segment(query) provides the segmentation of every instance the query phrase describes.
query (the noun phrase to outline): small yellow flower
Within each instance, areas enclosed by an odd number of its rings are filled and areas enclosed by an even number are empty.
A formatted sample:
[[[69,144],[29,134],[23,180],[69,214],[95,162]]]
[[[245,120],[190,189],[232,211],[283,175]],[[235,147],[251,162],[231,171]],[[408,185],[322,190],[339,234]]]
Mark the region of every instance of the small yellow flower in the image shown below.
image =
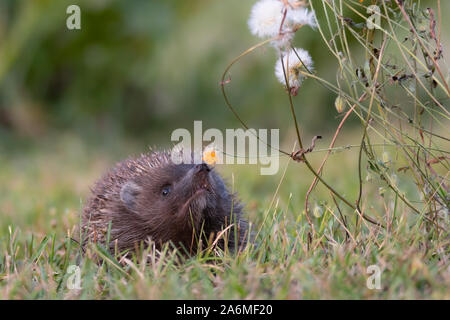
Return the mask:
[[[204,150],[202,160],[208,164],[211,165],[213,165],[218,161],[218,157],[215,149],[213,148],[208,148]]]

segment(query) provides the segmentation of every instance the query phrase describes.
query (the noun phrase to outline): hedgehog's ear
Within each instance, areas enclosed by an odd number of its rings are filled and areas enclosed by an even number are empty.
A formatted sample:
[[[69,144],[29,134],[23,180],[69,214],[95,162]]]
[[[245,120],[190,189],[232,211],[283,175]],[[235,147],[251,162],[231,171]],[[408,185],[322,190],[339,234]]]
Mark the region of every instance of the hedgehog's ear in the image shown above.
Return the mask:
[[[135,211],[136,207],[136,201],[137,197],[141,191],[143,189],[133,181],[127,181],[122,187],[120,193],[120,198],[124,205],[131,211]]]

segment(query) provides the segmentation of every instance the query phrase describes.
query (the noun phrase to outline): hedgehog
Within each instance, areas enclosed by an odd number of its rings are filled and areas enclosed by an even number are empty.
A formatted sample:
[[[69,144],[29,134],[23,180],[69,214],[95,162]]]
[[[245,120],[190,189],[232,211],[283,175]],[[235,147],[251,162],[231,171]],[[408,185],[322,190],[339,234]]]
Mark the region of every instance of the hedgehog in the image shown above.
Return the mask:
[[[227,248],[231,251],[245,247],[248,239],[248,222],[243,219],[243,206],[235,193],[231,193],[215,168],[203,162],[196,164],[174,164],[168,151],[150,151],[135,158],[131,157],[117,164],[95,183],[91,190],[91,194],[83,210],[81,225],[82,243],[84,249],[89,242],[99,243],[111,251],[116,250],[120,252],[132,251],[142,243],[148,243],[149,238],[159,249],[166,242],[190,254],[197,251],[200,240],[206,243],[217,237],[216,245],[223,249]]]

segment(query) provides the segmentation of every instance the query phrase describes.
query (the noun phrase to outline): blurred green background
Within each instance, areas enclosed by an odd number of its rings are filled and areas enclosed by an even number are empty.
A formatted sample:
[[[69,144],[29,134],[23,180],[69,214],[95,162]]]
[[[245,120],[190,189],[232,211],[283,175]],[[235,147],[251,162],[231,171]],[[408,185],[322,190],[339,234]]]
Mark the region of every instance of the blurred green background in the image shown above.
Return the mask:
[[[242,51],[259,41],[247,29],[247,19],[254,0],[153,0],[135,0],[131,1],[99,0],[73,1],[57,0],[0,0],[0,136],[11,135],[33,139],[68,131],[89,139],[126,136],[153,144],[170,144],[170,134],[175,128],[184,127],[190,129],[194,120],[203,120],[205,128],[239,127],[238,122],[226,107],[219,88],[220,77],[227,64]],[[267,46],[241,61],[231,72],[232,81],[227,88],[233,102],[250,127],[283,128],[281,135],[286,135],[286,123],[291,120],[285,94],[273,74],[276,52]],[[335,96],[311,80],[304,84],[296,100],[301,125],[312,134],[326,134],[338,120],[333,105]],[[319,75],[335,83],[337,66],[317,31],[305,27],[296,36],[296,44],[310,51]],[[71,3],[81,6],[81,30],[67,30],[66,25],[66,9]],[[448,12],[448,1],[443,1],[443,12]],[[348,13],[357,22],[362,19]]]
[[[191,128],[194,120],[204,120],[204,127],[238,127],[238,123],[226,107],[219,88],[221,74],[229,62],[242,51],[261,40],[251,36],[246,25],[251,6],[255,1],[230,0],[150,1],[110,1],[106,0],[86,1],[9,1],[1,0],[0,48],[0,120],[2,133],[12,133],[35,138],[53,131],[70,131],[82,134],[90,133],[95,136],[126,135],[152,143],[169,143],[171,131],[179,127]],[[246,59],[231,73],[232,83],[229,87],[231,98],[239,107],[239,111],[252,127],[281,127],[289,118],[285,95],[273,74],[276,53],[270,47]],[[323,119],[331,119],[333,97],[321,93],[322,89],[308,82],[303,89],[306,94],[301,95],[302,117],[311,127],[324,126]],[[298,42],[310,50],[316,60],[319,72],[332,67],[316,32],[305,29]],[[82,9],[82,30],[70,32],[66,27],[66,6],[77,3]],[[318,113],[328,113],[318,118]]]

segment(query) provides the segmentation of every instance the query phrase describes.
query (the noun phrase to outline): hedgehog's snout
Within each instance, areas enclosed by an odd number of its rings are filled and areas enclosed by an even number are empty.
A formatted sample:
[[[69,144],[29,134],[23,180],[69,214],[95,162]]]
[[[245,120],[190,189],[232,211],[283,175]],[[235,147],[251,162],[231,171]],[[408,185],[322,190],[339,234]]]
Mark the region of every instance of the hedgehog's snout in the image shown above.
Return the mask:
[[[195,167],[195,169],[197,173],[197,174],[201,174],[205,172],[209,172],[211,170],[207,164],[205,163],[200,163],[202,164],[197,164]]]
[[[193,179],[193,183],[194,191],[201,190],[201,189],[210,191],[211,187],[211,184],[209,176],[209,172],[211,171],[210,167],[207,164],[204,163],[196,165],[193,169],[194,171]]]

